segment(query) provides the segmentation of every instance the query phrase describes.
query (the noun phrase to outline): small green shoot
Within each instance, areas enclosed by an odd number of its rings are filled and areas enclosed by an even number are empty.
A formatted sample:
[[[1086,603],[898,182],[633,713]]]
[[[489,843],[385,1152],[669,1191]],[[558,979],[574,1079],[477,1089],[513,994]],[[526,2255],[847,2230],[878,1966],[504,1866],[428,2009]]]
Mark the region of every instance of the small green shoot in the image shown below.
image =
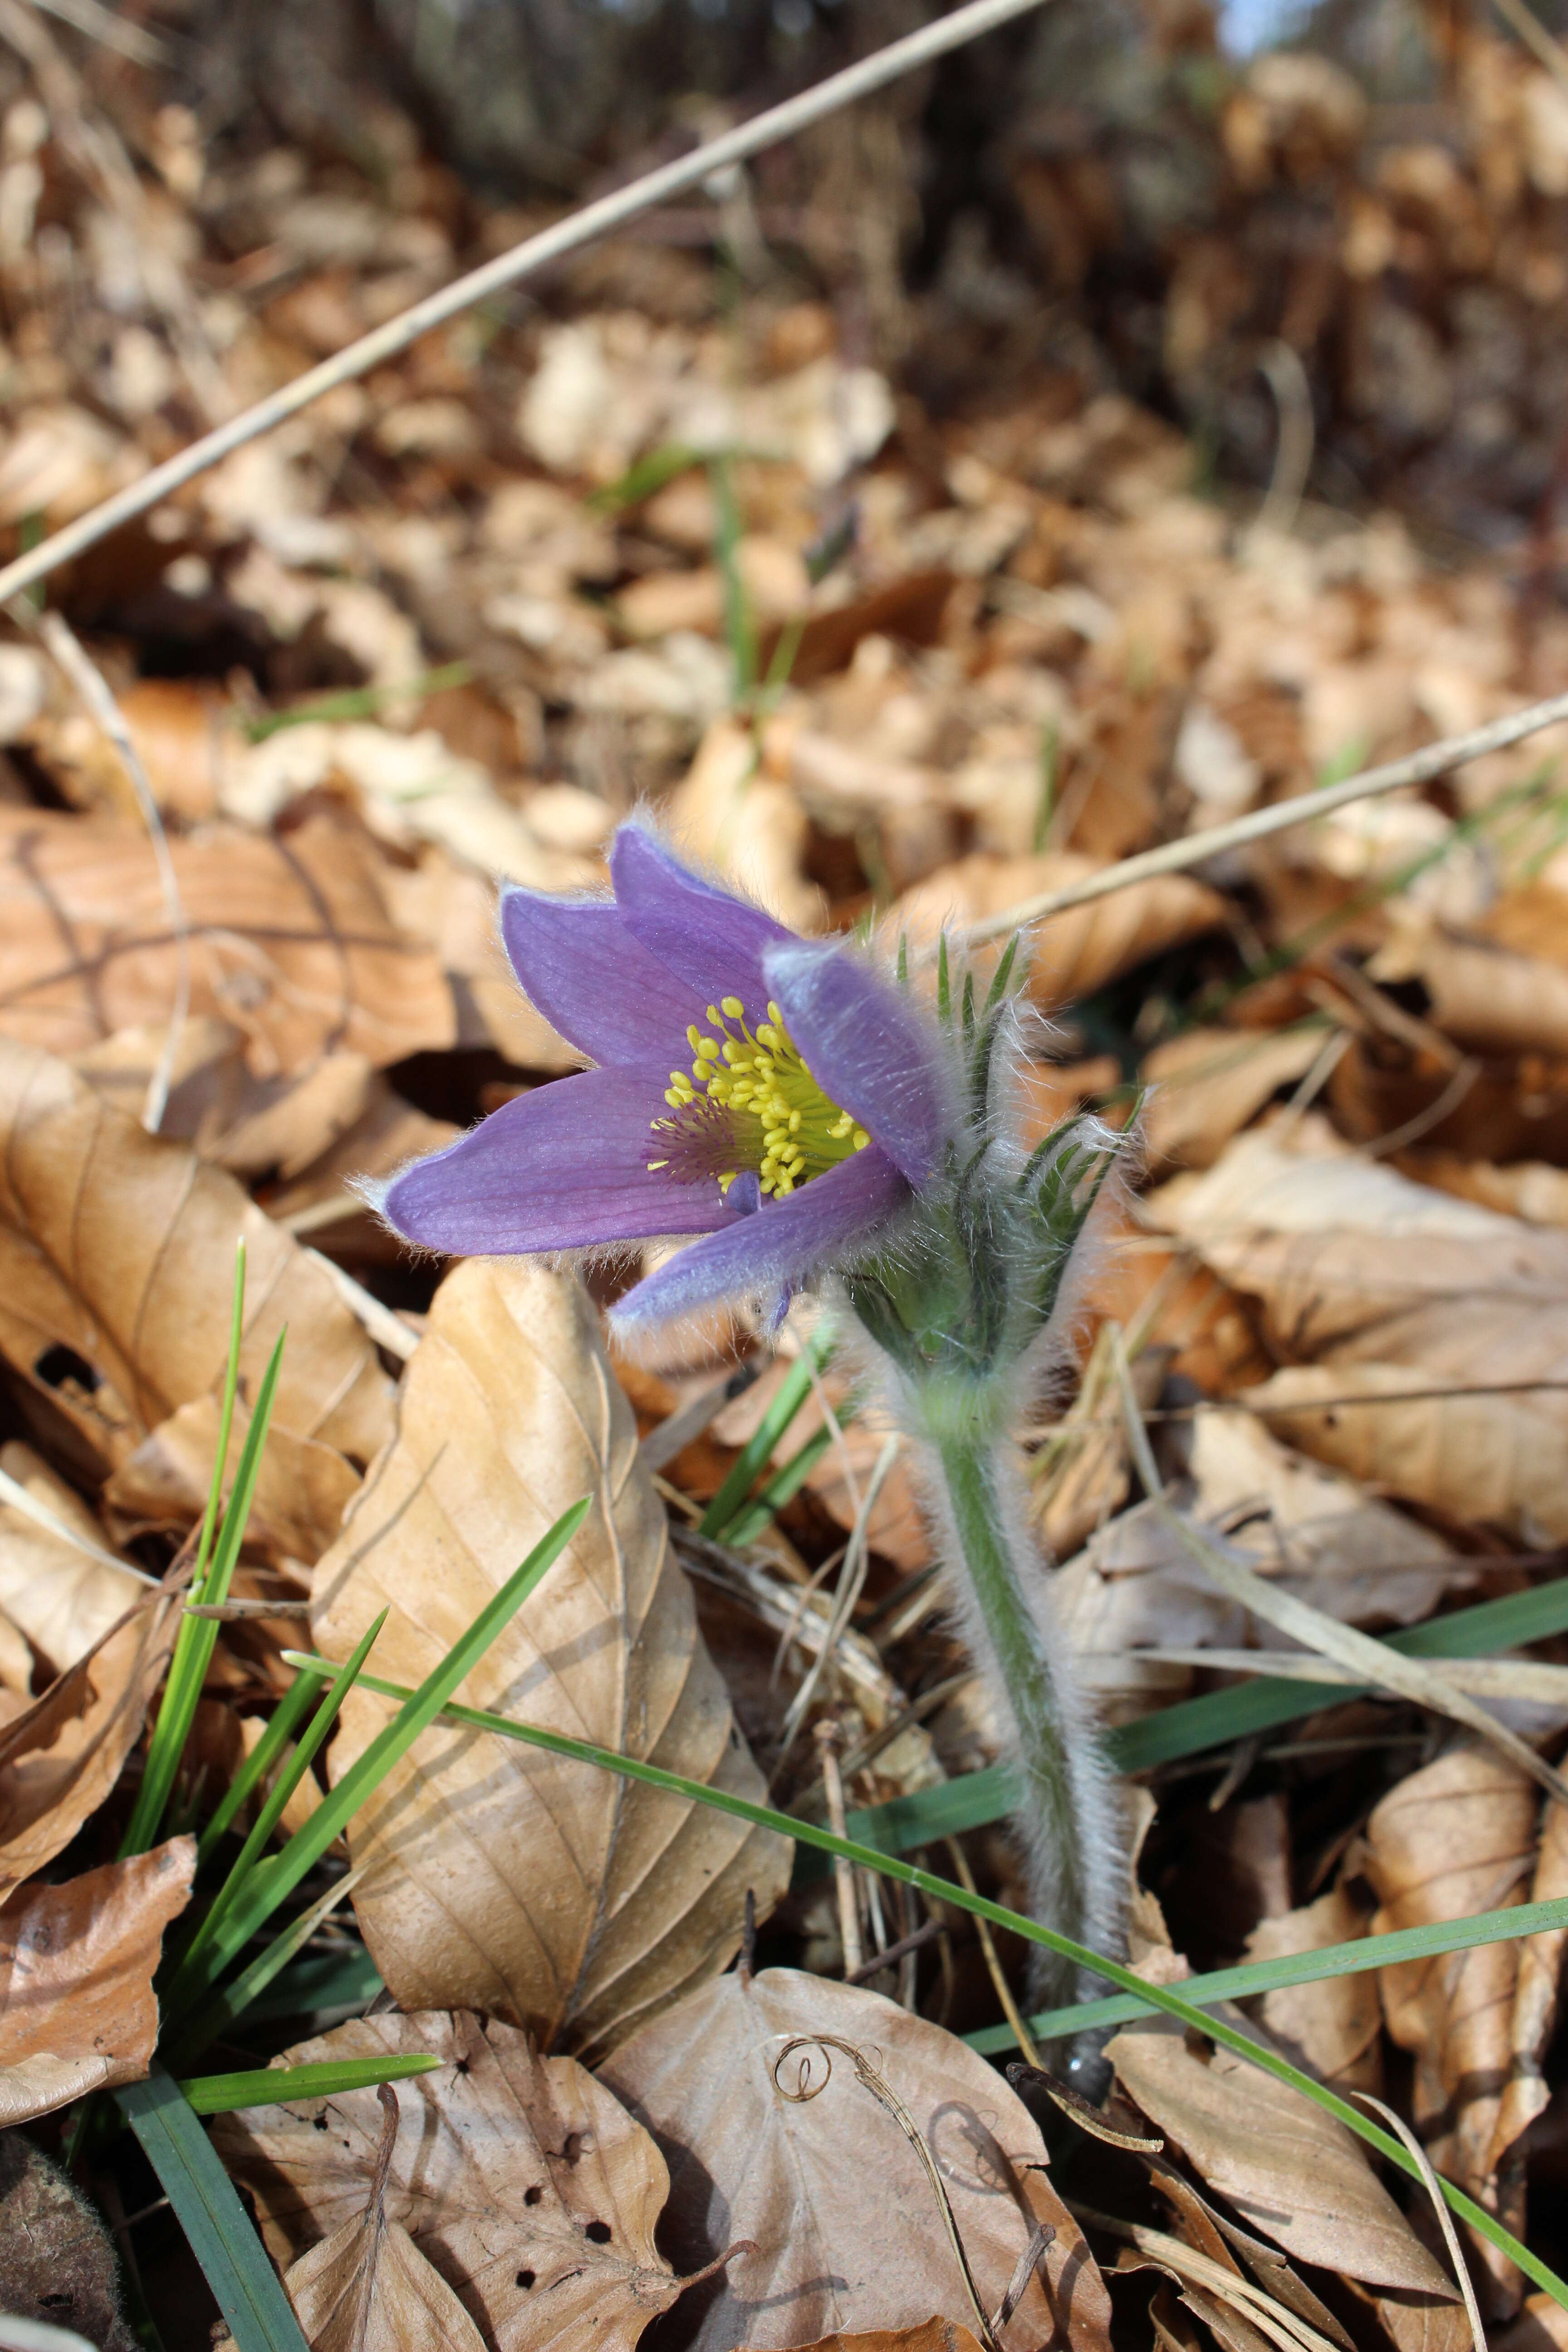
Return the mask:
[[[830,1360],[831,1344],[814,1335],[790,1370],[755,1432],[742,1449],[700,1522],[699,1533],[712,1540],[730,1540],[732,1525],[740,1517],[752,1491],[795,1415],[812,1391],[814,1371],[819,1374]]]
[[[434,695],[469,684],[475,675],[471,663],[458,661],[426,671],[398,684],[374,684],[311,697],[289,708],[260,716],[247,722],[242,731],[252,745],[259,743],[282,731],[310,723],[345,723],[374,719],[387,706],[426,700]]]
[[[372,1742],[279,1853],[252,1865],[208,1938],[181,1964],[170,1998],[191,2000],[205,1992],[321,1856],[418,1736],[428,1727],[459,1684],[528,1597],[582,1525],[594,1501],[589,1495],[565,1511],[420,1686],[405,1694],[398,1714]]]
[[[309,1710],[311,1697],[296,1682],[276,1706],[253,1750],[243,1759],[225,1794],[198,1838],[197,1866],[204,1865],[256,1790],[260,1786]]]

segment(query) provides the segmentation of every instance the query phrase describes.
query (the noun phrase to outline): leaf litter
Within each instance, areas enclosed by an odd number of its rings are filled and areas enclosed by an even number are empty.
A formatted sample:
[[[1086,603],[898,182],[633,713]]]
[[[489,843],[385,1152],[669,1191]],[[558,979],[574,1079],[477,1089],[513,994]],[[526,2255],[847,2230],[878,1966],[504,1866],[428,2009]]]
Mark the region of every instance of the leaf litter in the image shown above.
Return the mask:
[[[1564,184],[1561,96],[1537,56],[1475,21],[1446,34],[1444,141],[1428,142],[1310,48],[1201,64],[1223,87],[1180,133],[1226,194],[1226,236],[1166,225],[1162,416],[1111,386],[1110,284],[1143,187],[1114,125],[1090,150],[1023,144],[1005,166],[1077,355],[1041,359],[1028,279],[894,288],[868,340],[843,291],[769,257],[732,300],[706,254],[620,239],[563,270],[528,313],[448,329],[238,454],[62,583],[61,608],[116,697],[164,825],[185,933],[174,936],[157,856],[111,738],[19,620],[0,653],[0,1930],[13,1935],[3,2081],[118,2226],[130,2273],[166,2329],[191,2274],[104,2102],[60,2108],[73,2092],[145,2073],[156,2048],[157,1937],[184,1938],[168,1862],[234,1792],[192,1916],[300,1746],[284,1652],[309,1640],[336,1662],[386,1615],[366,1671],[414,1685],[492,1600],[540,1535],[585,1493],[595,1501],[563,1558],[457,1696],[820,1821],[837,1803],[817,1731],[830,1739],[850,1828],[902,1810],[910,1843],[958,1827],[971,1878],[997,1900],[1021,1897],[1017,1861],[981,1778],[1001,1738],[946,1617],[942,1563],[896,1457],[865,1504],[888,1435],[834,1360],[713,1521],[742,1449],[826,1333],[802,1300],[778,1332],[720,1318],[637,1365],[606,1353],[597,1326],[621,1275],[415,1261],[378,1226],[353,1186],[574,1066],[558,1034],[517,995],[496,940],[498,877],[554,895],[595,886],[613,826],[640,800],[793,927],[963,928],[1372,760],[1396,758],[1559,684],[1563,649],[1549,527],[1475,455],[1492,434],[1467,301],[1541,325]],[[1058,1389],[1020,1432],[1061,1612],[1116,1738],[1173,1740],[1134,1779],[1152,1811],[1129,1900],[1142,1966],[1187,1970],[1341,1949],[1371,1935],[1554,1898],[1566,1890],[1563,1808],[1443,1713],[1444,1679],[1543,1768],[1561,1763],[1565,1616],[1349,1693],[1292,1680],[1342,1629],[1420,1635],[1462,1612],[1551,1593],[1568,1490],[1568,894],[1557,735],[1066,911],[1030,940],[1030,1112],[1042,1133],[1081,1105],[1117,1119],[1141,1087],[1143,1179],[1116,1216]],[[1161,2023],[1123,2027],[1110,2047],[1110,2138],[1032,2114],[963,2037],[1029,2006],[1020,1946],[858,1867],[838,1888],[784,1838],[478,1729],[441,1720],[415,1743],[299,1886],[298,1937],[201,2063],[258,2066],[439,2048],[443,2064],[378,2101],[372,2087],[220,2119],[214,2137],[252,2194],[311,2344],[631,2342],[1098,2352],[1111,2314],[1131,2340],[1448,2348],[1468,2340],[1419,2194],[1299,2095]],[[207,130],[89,32],[5,56],[0,278],[14,347],[0,417],[0,508],[46,530],[158,460],[216,370],[240,403],[517,230],[388,104],[368,142],[327,161],[258,115],[256,137]],[[1247,2027],[1340,2091],[1368,2091],[1408,2118],[1440,2170],[1561,2268],[1563,1929],[1259,1992]],[[1258,244],[1269,203],[1341,236],[1303,343],[1342,333],[1342,380],[1308,355],[1329,457],[1299,501],[1201,479],[1173,416],[1218,414],[1211,390],[1275,271]],[[220,1440],[235,1239],[250,1257],[237,1400],[219,1484],[237,1476],[268,1356],[288,1328],[249,1524],[163,1828],[151,1854],[116,1856],[154,1738]],[[185,257],[145,282],[115,275],[123,222],[70,163],[72,101],[125,139],[138,235]],[[1494,2345],[1542,2352],[1562,2315],[1474,2231],[1462,2233]],[[276,1838],[306,1823],[395,1704],[356,1689],[279,1814]],[[15,2198],[79,2227],[31,2141],[8,2137],[0,2244]],[[656,1466],[637,1439],[723,1386],[738,1358],[759,1374]],[[72,2323],[120,2343],[95,2252]],[[1155,1473],[1130,1444],[1113,1370],[1119,1331]],[[1468,466],[1505,520],[1476,535],[1455,488]],[[140,1124],[155,1071],[170,1073],[158,1134]],[[795,2100],[773,2070],[835,2070]],[[1191,1745],[1161,1728],[1220,1704]]]

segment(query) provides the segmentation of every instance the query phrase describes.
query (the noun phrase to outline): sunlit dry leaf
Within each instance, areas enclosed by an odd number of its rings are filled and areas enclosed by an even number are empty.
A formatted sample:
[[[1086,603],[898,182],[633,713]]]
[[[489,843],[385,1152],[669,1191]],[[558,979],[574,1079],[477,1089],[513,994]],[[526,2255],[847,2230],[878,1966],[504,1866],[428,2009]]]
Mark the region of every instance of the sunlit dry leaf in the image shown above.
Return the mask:
[[[1225,921],[1225,904],[1215,893],[1185,876],[1174,875],[1138,883],[1100,900],[1068,909],[1035,927],[1028,935],[1028,989],[1033,1001],[1046,1011],[1075,1002],[1140,962]],[[959,927],[990,918],[1035,895],[1064,888],[1100,870],[1100,861],[1061,851],[1010,860],[978,852],[939,872],[898,900],[891,919],[909,931],[912,946],[933,942],[940,926]]]
[[[1376,1933],[1458,1917],[1526,1900],[1535,1860],[1540,1797],[1531,1781],[1506,1759],[1479,1746],[1459,1745],[1395,1787],[1375,1808],[1367,1825],[1364,1867],[1382,1906],[1372,1925]],[[1502,2092],[1510,2068],[1512,2016],[1519,1973],[1519,1946],[1498,1941],[1429,1960],[1405,1963],[1379,1971],[1385,2021],[1394,2042],[1416,2056],[1411,2115],[1436,2168],[1453,2179],[1522,2234],[1522,2184],[1499,2183],[1491,2158]],[[1511,2264],[1485,2241],[1473,2240],[1500,2316],[1517,2307],[1521,2284]]]
[[[9,2127],[68,2103],[90,2090],[136,2079],[146,2074],[158,2035],[158,2007],[151,1981],[160,1959],[163,1931],[189,1901],[195,1864],[195,1841],[188,1835],[55,1886],[37,1883],[17,1889],[0,1907],[0,2128]]]
[[[1294,2062],[1341,2091],[1382,2091],[1381,2011],[1374,1975],[1364,1972],[1279,1988],[1262,1995],[1258,2012],[1274,2042]],[[1368,1917],[1341,1885],[1305,1906],[1260,1921],[1246,1940],[1247,1962],[1317,1950],[1355,1940],[1368,1932]]]
[[[142,1727],[146,1708],[172,1649],[183,1603],[181,1594],[162,1589],[147,1594],[124,1620],[64,1673],[26,1709],[0,1728],[0,1896],[52,1861],[109,1794]]]
[[[363,1053],[379,1066],[454,1041],[456,1018],[449,986],[428,950],[399,929],[388,911],[380,861],[357,827],[315,815],[281,839],[219,824],[171,845],[190,935],[192,1013],[221,1015],[246,1032],[252,1067],[265,1076],[339,1048]],[[0,810],[0,1032],[23,1043],[69,1055],[127,1025],[166,1022],[176,999],[177,961],[153,851],[143,828],[8,806]]]
[[[1458,934],[1440,926],[1401,925],[1394,940],[1374,957],[1368,968],[1372,977],[1388,985],[1418,981],[1426,999],[1426,1018],[1461,1045],[1489,1053],[1542,1052],[1560,1055],[1568,1050],[1568,971],[1561,963],[1518,952],[1500,944]]]
[[[933,2313],[968,2326],[973,2318],[929,2179],[900,2129],[861,2084],[841,2052],[819,2096],[793,2101],[805,2053],[795,2054],[780,2089],[772,2071],[788,2036],[830,2032],[864,2050],[927,2140],[987,2314],[999,2304],[1037,2221],[1057,2231],[1002,2340],[1014,2350],[1052,2336],[1085,2352],[1104,2352],[1110,2309],[1099,2272],[1071,2217],[1047,2183],[1038,2127],[1004,2081],[955,2038],[873,1993],[781,1968],[753,1978],[732,1972],[646,2027],[612,2054],[600,2074],[656,2137],[670,2169],[664,2241],[686,2271],[710,2262],[739,2234],[755,2240],[759,2253],[727,2269],[690,2336],[690,2352],[727,2352],[740,2345],[773,2352],[821,2334],[914,2329]],[[821,2084],[825,2052],[810,2053],[811,2081]]]
[[[384,878],[388,902],[403,933],[429,949],[449,979],[456,1004],[457,1033],[449,1042],[460,1046],[492,1045],[518,1067],[554,1074],[578,1066],[582,1057],[560,1037],[519,989],[500,940],[493,884],[433,847],[413,870],[390,870]]]
[[[232,1177],[199,1162],[188,1149],[150,1138],[59,1061],[23,1045],[0,1040],[0,1130],[5,1141],[0,1198],[0,1349],[53,1409],[65,1414],[100,1461],[120,1465],[173,1412],[214,1390],[227,1355],[236,1240],[246,1237],[248,1261],[247,1323],[239,1362],[244,1394],[253,1396],[280,1326],[290,1326],[275,1408],[279,1427],[364,1464],[388,1431],[390,1385],[363,1331],[342,1302],[328,1271],[257,1210]],[[46,1378],[65,1350],[87,1369],[93,1386],[72,1372]]]
[[[1106,2047],[1121,2083],[1161,2133],[1183,2150],[1205,2182],[1226,2198],[1246,2222],[1296,2258],[1368,2281],[1443,2296],[1445,2277],[1372,2168],[1356,2137],[1309,2099],[1220,2047],[1204,2059],[1188,2047],[1182,2026],[1160,2021],[1121,2031]]]
[[[135,681],[116,698],[157,804],[165,813],[191,824],[217,814],[223,767],[243,745],[227,700],[209,688],[187,679],[149,678]],[[142,817],[121,753],[91,715],[75,703],[58,715],[42,716],[28,731],[27,744],[68,800],[79,807],[104,810],[140,826]]]
[[[108,1557],[104,1533],[74,1490],[55,1475],[32,1447],[14,1440],[0,1446],[0,1468],[59,1524],[92,1547],[98,1558],[50,1530],[10,1503],[0,1499],[0,1606],[58,1674],[68,1668],[135,1604],[146,1588],[131,1568],[118,1571]]]
[[[328,1654],[343,1656],[385,1602],[393,1612],[374,1652],[377,1671],[413,1685],[423,1679],[562,1511],[590,1492],[595,1507],[565,1554],[460,1687],[464,1702],[574,1733],[728,1790],[761,1797],[761,1782],[736,1734],[726,1695],[697,1631],[689,1590],[669,1550],[666,1517],[640,1458],[634,1418],[606,1365],[590,1301],[575,1283],[532,1262],[466,1261],[444,1281],[399,1395],[397,1435],[315,1573],[315,1635]],[[544,2040],[595,2050],[726,1963],[738,1946],[747,1888],[765,1913],[787,1878],[788,1847],[706,1809],[515,1744],[438,1726],[426,1733],[355,1817],[351,1850],[369,1868],[354,1904],[377,1966],[405,2006],[454,2000],[526,2022]],[[330,1753],[338,1779],[388,1718],[390,1702],[355,1691]]]
[[[1533,1539],[1568,1530],[1568,1398],[1541,1391],[1287,1414],[1280,1409],[1348,1393],[1568,1380],[1568,1236],[1525,1224],[1419,1184],[1344,1149],[1315,1118],[1298,1122],[1287,1150],[1267,1129],[1239,1136],[1212,1171],[1167,1183],[1150,1204],[1159,1222],[1194,1241],[1217,1274],[1261,1303],[1267,1333],[1278,1354],[1322,1365],[1309,1375],[1291,1366],[1253,1401],[1286,1434],[1366,1479],[1468,1518],[1490,1518]]]
[[[386,2221],[405,2230],[495,2352],[576,2352],[593,2344],[628,2352],[651,2319],[675,2301],[680,2285],[653,2241],[669,2184],[664,2162],[649,2136],[575,2060],[540,2056],[525,2033],[466,2013],[420,2012],[353,2021],[281,2053],[278,2065],[427,2051],[442,2057],[441,2068],[397,2086],[399,2118],[382,2203]],[[268,2249],[284,2263],[359,2225],[376,2176],[384,2119],[374,2090],[226,2116],[213,2134],[226,2164],[255,2193]]]
[[[1279,1090],[1303,1078],[1322,1051],[1329,1033],[1321,1027],[1299,1027],[1272,1033],[1197,1027],[1154,1049],[1143,1061],[1141,1076],[1152,1090],[1142,1121],[1151,1164],[1175,1162],[1196,1167],[1211,1166],[1226,1142]]]

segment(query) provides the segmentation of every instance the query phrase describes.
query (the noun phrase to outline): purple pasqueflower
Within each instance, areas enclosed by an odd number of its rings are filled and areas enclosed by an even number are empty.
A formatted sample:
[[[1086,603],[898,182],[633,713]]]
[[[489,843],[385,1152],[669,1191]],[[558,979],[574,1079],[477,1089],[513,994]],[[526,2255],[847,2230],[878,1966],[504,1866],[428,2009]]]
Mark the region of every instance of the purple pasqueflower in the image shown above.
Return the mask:
[[[535,1006],[594,1066],[510,1102],[450,1147],[404,1170],[378,1196],[383,1215],[408,1241],[451,1254],[504,1255],[601,1247],[654,1236],[704,1236],[634,1288],[615,1311],[625,1333],[739,1296],[777,1302],[831,1264],[851,1256],[936,1169],[952,1127],[939,1037],[902,990],[842,942],[808,942],[682,866],[653,833],[630,824],[618,829],[609,857],[614,899],[565,899],[510,887],[500,900],[501,934],[518,981]]]

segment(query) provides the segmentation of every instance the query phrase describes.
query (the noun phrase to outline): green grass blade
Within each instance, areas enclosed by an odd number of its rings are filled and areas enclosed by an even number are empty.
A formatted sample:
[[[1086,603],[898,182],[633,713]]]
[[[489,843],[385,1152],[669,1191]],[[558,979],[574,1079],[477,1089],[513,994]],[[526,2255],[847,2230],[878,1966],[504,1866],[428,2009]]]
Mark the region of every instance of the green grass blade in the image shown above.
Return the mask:
[[[589,494],[583,502],[587,511],[609,517],[646,501],[679,475],[700,468],[706,461],[705,453],[685,443],[669,443],[658,446],[637,461],[616,480]]]
[[[714,553],[722,585],[724,635],[731,660],[733,698],[740,703],[753,693],[758,680],[759,654],[755,619],[750,594],[739,565],[738,551],[743,530],[729,458],[721,455],[709,460],[708,473],[715,511]]]
[[[447,1718],[650,1785],[758,1826],[774,1831],[916,1888],[929,1898],[954,1906],[1046,1948],[1240,2055],[1322,2107],[1415,2180],[1424,2177],[1403,2144],[1324,2085],[1224,2020],[1208,2015],[1172,1988],[1147,1981],[1116,1961],[932,1873],[763,1805],[562,1733],[456,1705],[442,1709]],[[1450,2208],[1515,2262],[1567,2311],[1568,2284],[1453,2184],[1439,2182]],[[317,1676],[335,1675],[338,1665],[307,1654],[284,1652],[286,1661]],[[361,1682],[391,1696],[405,1696],[405,1687],[366,1675]]]
[[[252,2022],[257,2014],[294,2014],[310,2002],[258,2011],[257,2003],[330,1915],[343,1902],[361,1874],[357,1870],[336,1883],[319,1900],[295,1917],[236,1979],[217,1989],[187,2024],[177,2030],[161,2053],[172,2069],[184,2069],[221,2033],[241,2015]],[[374,1983],[357,1999],[369,2000],[383,1982],[373,1966]],[[345,1945],[344,1955],[369,1959],[358,1944]],[[313,1958],[335,1960],[337,1955],[312,1955]]]
[[[390,703],[422,701],[440,692],[468,685],[476,674],[470,662],[458,661],[418,673],[399,683],[369,685],[311,697],[281,710],[271,712],[243,724],[242,730],[248,743],[258,744],[282,731],[310,723],[338,723],[375,719]]]
[[[306,2098],[329,2097],[431,2073],[445,2063],[435,2053],[410,2053],[366,2059],[309,2063],[288,2068],[267,2068],[192,2078],[179,2082],[178,2089],[198,2116]]]
[[[312,1694],[296,1682],[279,1701],[255,1748],[245,1758],[223,1798],[199,1837],[197,1850],[198,1867],[205,1864],[255,1790],[259,1786],[311,1706]]]
[[[219,1631],[218,1620],[186,1616],[182,1622],[141,1790],[121,1848],[121,1857],[146,1850],[157,1839]],[[286,1336],[280,1331],[261,1382],[229,1500],[214,1548],[210,1570],[193,1588],[193,1594],[205,1603],[226,1600],[239,1553],[260,1467]],[[228,1423],[226,1412],[214,1478],[220,1478],[226,1454]],[[231,1372],[237,1363],[237,1350],[231,1360]]]
[[[280,1852],[253,1869],[202,1954],[194,1959],[183,1989],[187,1998],[204,1991],[326,1851],[390,1769],[435,1718],[456,1688],[547,1571],[583,1523],[594,1501],[589,1495],[565,1511],[416,1691],[399,1691],[404,1705]]]
[[[1353,1686],[1312,1685],[1279,1678],[1260,1678],[1176,1704],[1105,1735],[1104,1748],[1114,1770],[1139,1773],[1307,1717],[1357,1695]],[[854,1838],[884,1853],[903,1853],[1005,1819],[1020,1801],[1017,1784],[1005,1766],[997,1765],[849,1815],[847,1826]],[[1411,1656],[1462,1658],[1491,1654],[1568,1631],[1568,1578],[1558,1578],[1521,1593],[1458,1611],[1387,1636],[1391,1647]]]
[[[830,1347],[816,1336],[805,1347],[767,1408],[758,1428],[741,1451],[700,1522],[699,1533],[711,1540],[726,1540],[731,1523],[740,1516],[753,1487],[794,1418],[811,1392],[813,1370],[821,1373],[830,1358]]]
[[[374,1621],[321,1703],[287,1769],[279,1776],[227,1876],[186,1947],[166,1998],[176,2010],[193,1985],[198,1956],[213,1942],[226,1916],[242,1895],[293,1793],[329,1733],[384,1622],[388,1609],[384,1609]]]
[[[247,2025],[302,2015],[317,2011],[363,2006],[383,1990],[383,1980],[367,1949],[352,1944],[341,1953],[310,1953],[287,1969],[246,2005]]]
[[[281,2284],[203,2127],[174,2080],[155,2062],[149,2079],[120,2087],[113,2094],[148,2158],[200,2265],[239,2352],[308,2352],[305,2339]]]
[[[1568,1898],[1557,1898],[1367,1937],[1352,1941],[1219,1970],[1182,1980],[1183,1996],[1196,2008],[1251,1998],[1278,1989],[1333,1979],[1568,1927]],[[1040,2040],[1053,2040],[1125,2022],[1153,2012],[1150,2002],[1129,1994],[1121,1994],[1039,2013],[1027,2021],[1031,2033]],[[988,2056],[1018,2046],[1011,2028],[1004,2023],[963,2037],[978,2052]]]
[[[814,1433],[777,1471],[732,1524],[726,1540],[735,1548],[742,1548],[758,1539],[778,1513],[804,1486],[811,1471],[833,1442],[833,1433],[826,1425]],[[840,1414],[841,1426],[850,1416]]]

